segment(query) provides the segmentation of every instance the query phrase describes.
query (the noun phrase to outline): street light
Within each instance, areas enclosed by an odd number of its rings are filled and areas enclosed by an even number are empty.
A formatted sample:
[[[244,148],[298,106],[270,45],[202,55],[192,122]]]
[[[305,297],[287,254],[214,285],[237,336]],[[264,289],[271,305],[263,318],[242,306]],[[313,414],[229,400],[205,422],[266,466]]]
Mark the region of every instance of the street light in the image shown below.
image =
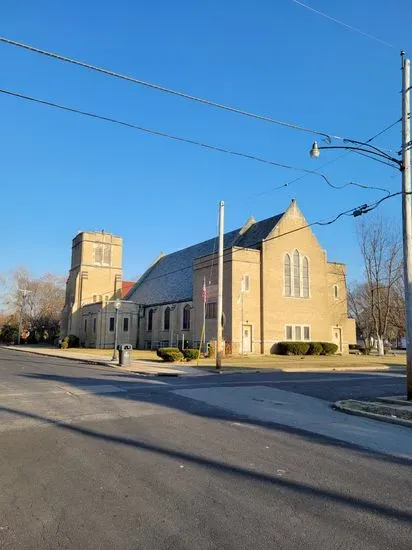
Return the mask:
[[[410,60],[406,58],[404,52],[401,52],[402,66],[402,151],[402,161],[394,157],[367,142],[344,139],[345,145],[337,146],[330,145],[320,146],[315,140],[309,152],[311,158],[319,158],[321,149],[342,149],[361,152],[368,157],[381,162],[384,158],[384,162],[398,169],[402,176],[402,207],[403,229],[404,275],[407,346],[407,399],[412,401],[412,208],[411,185],[411,150],[412,145],[410,131]],[[368,210],[362,207],[355,214],[360,215]]]
[[[314,141],[311,149],[309,155],[310,153],[311,158],[317,158],[320,156],[320,152],[317,141]]]
[[[121,301],[122,300],[118,299],[114,301],[115,315],[114,339],[114,347],[112,361],[116,361],[117,359],[117,348],[118,328],[118,318],[119,310],[121,306]]]

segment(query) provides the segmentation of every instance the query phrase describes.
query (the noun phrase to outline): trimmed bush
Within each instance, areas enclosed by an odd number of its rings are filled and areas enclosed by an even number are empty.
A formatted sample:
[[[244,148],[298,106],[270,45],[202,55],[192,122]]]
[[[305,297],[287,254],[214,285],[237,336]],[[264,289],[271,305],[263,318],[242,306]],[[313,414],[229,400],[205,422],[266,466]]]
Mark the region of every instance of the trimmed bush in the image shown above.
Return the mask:
[[[277,346],[278,353],[282,355],[306,355],[309,349],[309,342],[292,341],[290,342],[279,342]]]
[[[209,342],[208,351],[208,357],[210,358],[214,358],[216,353],[216,349],[214,343],[215,342]]]
[[[336,344],[328,342],[322,342],[323,352],[324,355],[331,355],[335,354],[338,349],[338,347]]]
[[[184,349],[183,352],[184,357],[187,361],[196,360],[198,359],[199,354],[199,350],[197,349],[193,349],[187,348],[189,349]]]
[[[177,348],[165,347],[161,348],[158,348],[157,353],[157,355],[163,359],[163,361],[168,362],[182,361],[184,356],[182,352]]]
[[[5,324],[1,327],[0,336],[0,341],[7,344],[14,344],[18,339],[18,335],[19,331],[17,323],[10,322],[10,323]]]
[[[66,338],[68,338],[68,347],[71,348],[75,348],[79,347],[79,342],[80,344],[79,338],[75,335],[70,335]]]
[[[319,342],[310,342],[309,344],[309,348],[307,354],[310,355],[321,355],[323,352],[323,347],[321,343]]]
[[[69,346],[68,341],[66,338],[61,342],[59,347],[62,349],[67,349]]]

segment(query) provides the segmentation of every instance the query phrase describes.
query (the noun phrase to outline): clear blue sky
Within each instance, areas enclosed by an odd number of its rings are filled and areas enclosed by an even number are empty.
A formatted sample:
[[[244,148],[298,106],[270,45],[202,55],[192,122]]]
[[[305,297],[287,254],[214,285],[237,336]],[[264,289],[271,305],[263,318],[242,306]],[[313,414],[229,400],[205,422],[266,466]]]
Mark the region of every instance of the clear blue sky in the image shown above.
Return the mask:
[[[306,0],[312,6],[395,45],[391,48],[338,25],[288,0],[177,2],[162,0],[150,2],[93,0],[68,2],[15,0],[2,6],[1,35],[212,100],[328,132],[364,140],[400,117],[400,47],[412,54],[410,27],[412,8],[410,1],[354,0],[337,2]],[[285,189],[260,196],[255,196],[300,174],[198,148],[0,95],[2,205],[0,219],[2,242],[0,266],[2,273],[24,264],[37,275],[47,271],[65,275],[69,268],[71,239],[80,230],[106,230],[124,237],[124,278],[141,273],[160,251],[170,252],[215,235],[218,199],[226,200],[226,230],[241,226],[250,214],[259,220],[284,210],[295,196],[308,221],[328,218],[345,209],[382,197],[380,193],[349,188],[341,191],[330,190],[321,179],[312,175]],[[104,76],[0,43],[1,87],[149,127],[311,169],[339,154],[325,151],[317,163],[307,156],[313,136],[224,112]],[[324,170],[337,186],[352,181],[400,190],[399,174],[393,169],[351,154]],[[334,225],[314,230],[332,260],[347,262],[349,279],[360,277],[361,269],[353,218],[344,218]],[[394,198],[381,205],[383,215],[400,222],[400,200]],[[399,149],[400,125],[375,142],[383,146]]]

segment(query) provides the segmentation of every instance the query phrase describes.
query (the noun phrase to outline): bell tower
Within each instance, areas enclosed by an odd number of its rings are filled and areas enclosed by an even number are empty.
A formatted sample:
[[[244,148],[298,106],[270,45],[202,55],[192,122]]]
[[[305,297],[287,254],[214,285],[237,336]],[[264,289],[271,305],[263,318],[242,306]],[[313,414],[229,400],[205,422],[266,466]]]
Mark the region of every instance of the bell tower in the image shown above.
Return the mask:
[[[108,301],[121,297],[122,275],[122,238],[103,231],[99,232],[81,232],[73,239],[72,244],[71,266],[66,284],[66,294],[65,303],[62,314],[61,337],[72,334],[80,337],[80,321],[81,309],[84,305],[95,302],[102,302],[102,306]]]

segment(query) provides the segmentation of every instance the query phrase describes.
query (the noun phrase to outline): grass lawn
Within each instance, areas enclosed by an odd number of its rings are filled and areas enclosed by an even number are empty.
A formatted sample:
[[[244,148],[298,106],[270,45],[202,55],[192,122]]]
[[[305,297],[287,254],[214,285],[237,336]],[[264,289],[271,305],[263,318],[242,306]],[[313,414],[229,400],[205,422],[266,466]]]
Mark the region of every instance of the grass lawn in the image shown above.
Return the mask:
[[[357,367],[379,367],[402,368],[406,366],[406,357],[404,353],[396,356],[392,355],[386,355],[382,357],[376,356],[353,355],[333,356],[288,356],[274,355],[242,356],[223,358],[223,365],[255,368],[300,368],[327,368],[348,367],[352,368]],[[214,364],[214,361],[210,359],[200,359],[199,366],[209,366]]]
[[[91,355],[109,359],[113,356],[113,349],[80,348],[69,348],[67,351],[70,353],[77,353],[87,355]],[[132,360],[147,360],[159,362],[163,362],[162,359],[157,356],[156,353],[150,350],[132,350]]]
[[[406,354],[400,354],[398,355],[386,355],[382,357],[376,356],[353,355],[333,356],[291,356],[273,355],[237,356],[227,357],[223,359],[223,366],[233,367],[258,368],[278,368],[297,367],[312,368],[361,367],[370,367],[368,368],[387,366],[393,368],[401,368],[406,366]],[[68,352],[98,356],[104,358],[111,358],[113,351],[108,349],[82,348],[70,348]],[[158,362],[163,362],[156,354],[156,352],[149,350],[132,350],[132,360],[144,360]],[[215,360],[206,358],[199,361],[199,366],[209,367],[215,364]],[[190,362],[189,365],[193,365],[197,362]]]

